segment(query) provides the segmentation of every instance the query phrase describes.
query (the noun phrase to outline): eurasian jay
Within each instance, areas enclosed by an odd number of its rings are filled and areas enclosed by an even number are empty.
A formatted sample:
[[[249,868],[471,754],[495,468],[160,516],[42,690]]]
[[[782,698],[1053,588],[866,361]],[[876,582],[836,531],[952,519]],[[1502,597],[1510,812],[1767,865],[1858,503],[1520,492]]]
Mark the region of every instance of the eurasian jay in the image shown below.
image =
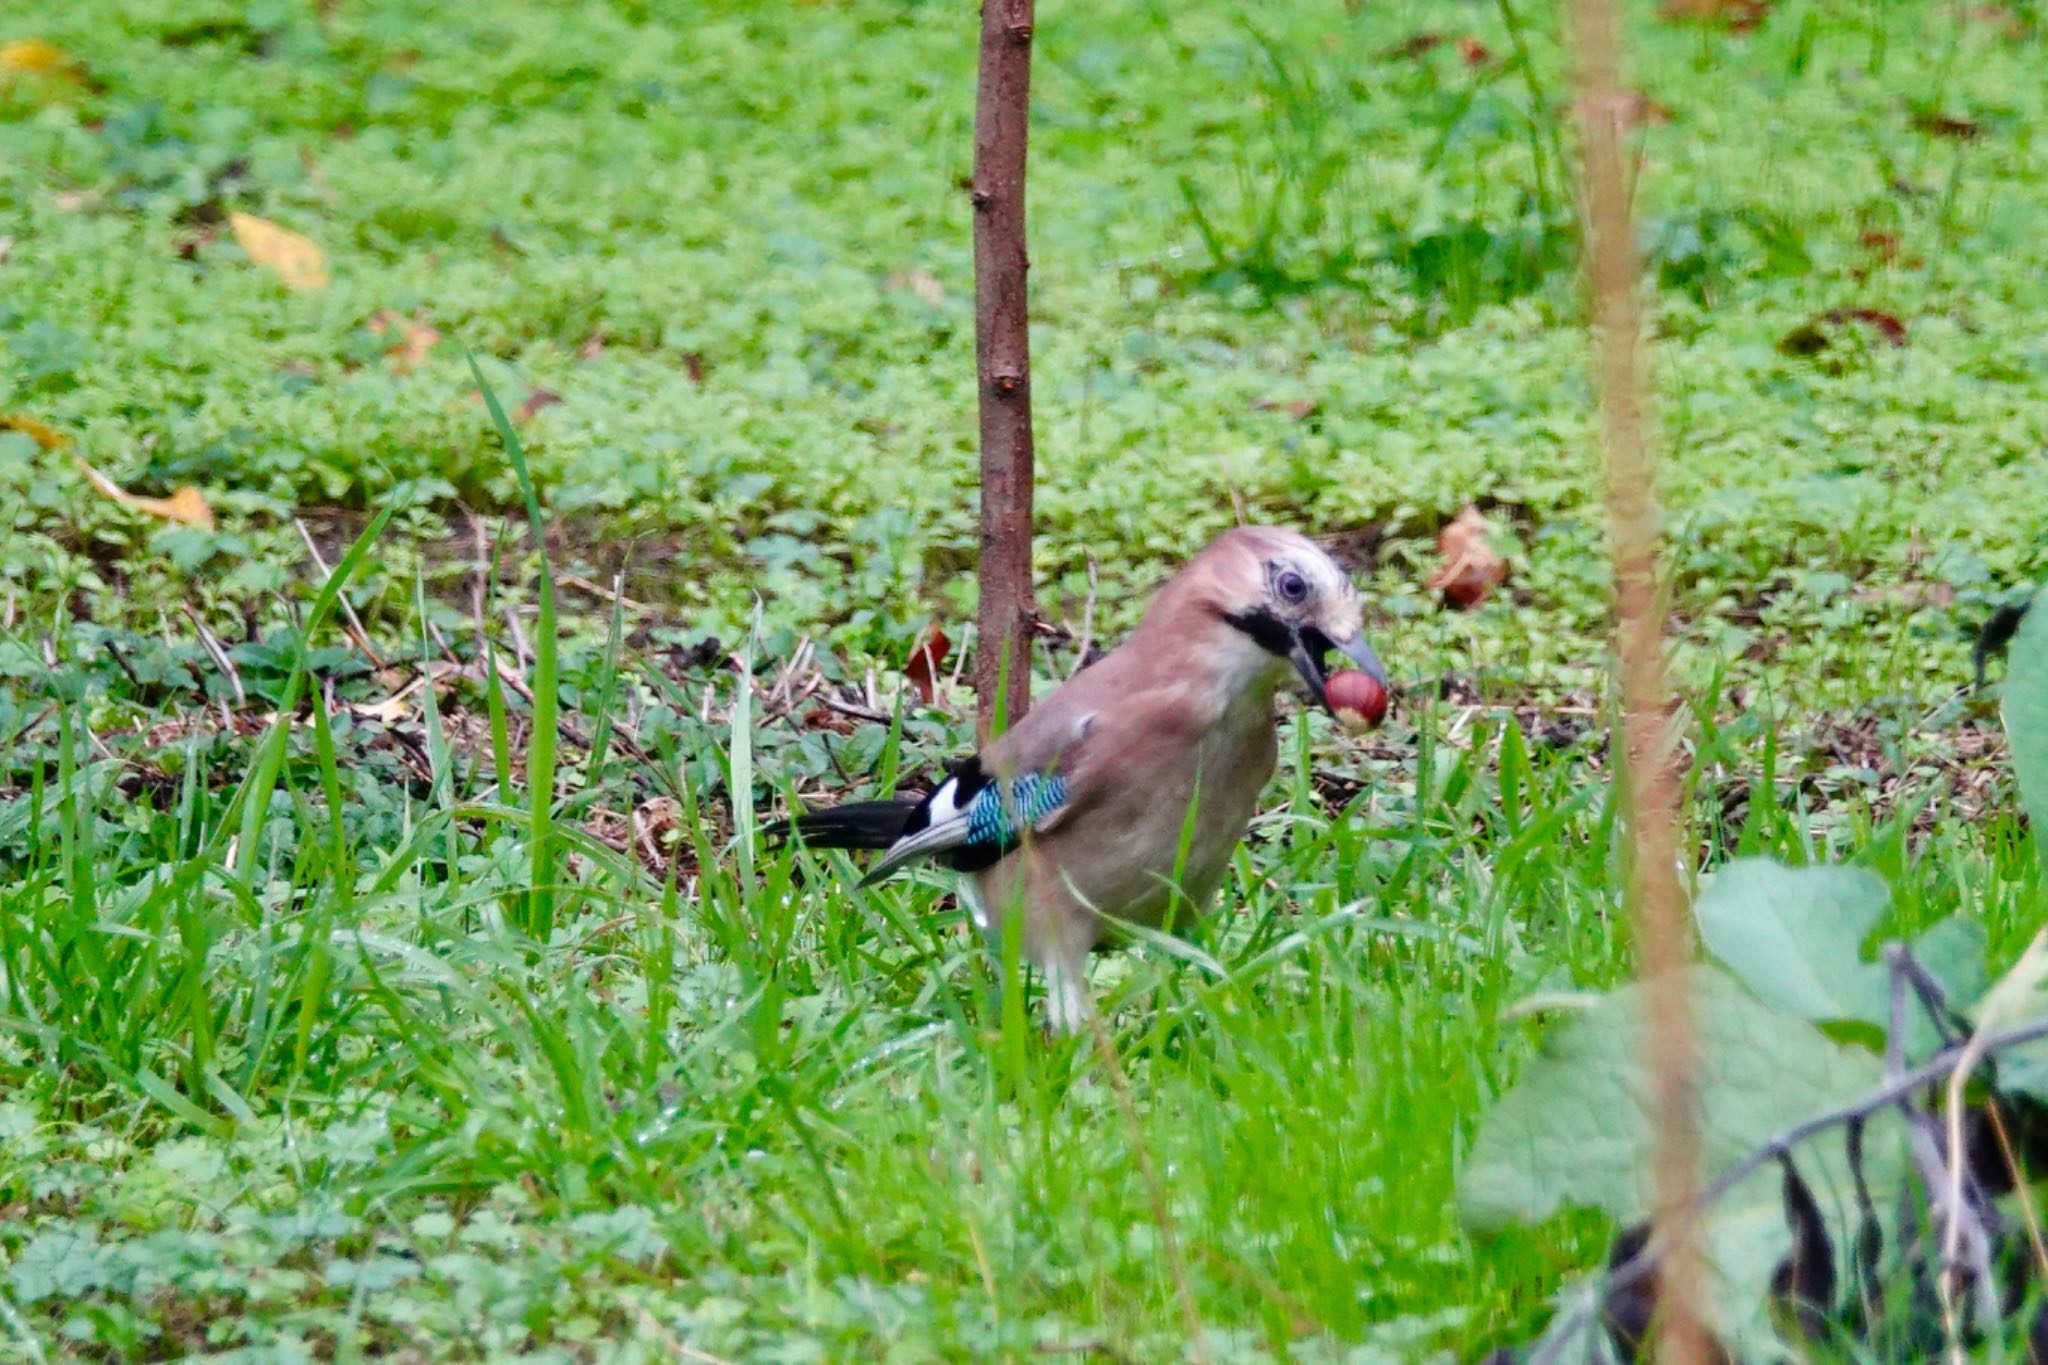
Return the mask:
[[[1272,697],[1291,667],[1327,707],[1325,658],[1333,649],[1385,687],[1385,670],[1362,634],[1360,598],[1348,577],[1326,553],[1300,534],[1272,527],[1241,527],[1224,533],[1195,556],[1160,590],[1135,630],[1120,646],[1064,683],[922,799],[855,803],[799,815],[785,827],[810,847],[884,850],[861,886],[925,859],[959,873],[962,898],[978,927],[1000,951],[1005,913],[1019,910],[1022,952],[1045,976],[1053,1029],[1070,1033],[1086,1022],[1091,1006],[1084,973],[1088,955],[1121,921],[1151,927],[1200,912],[1220,881],[1277,761]]]

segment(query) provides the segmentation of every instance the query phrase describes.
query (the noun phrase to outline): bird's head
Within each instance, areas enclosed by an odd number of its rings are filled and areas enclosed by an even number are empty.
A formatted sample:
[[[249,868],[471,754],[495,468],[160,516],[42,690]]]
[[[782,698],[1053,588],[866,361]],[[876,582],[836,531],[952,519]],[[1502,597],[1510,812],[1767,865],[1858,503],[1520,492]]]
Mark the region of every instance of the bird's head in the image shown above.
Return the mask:
[[[1361,600],[1347,573],[1323,550],[1296,532],[1274,527],[1238,527],[1222,535],[1191,562],[1175,586],[1184,589],[1186,600],[1174,605],[1195,610],[1226,627],[1215,636],[1215,646],[1246,675],[1271,675],[1291,664],[1318,703],[1330,707],[1325,685],[1333,653],[1387,688],[1385,668],[1363,636]]]

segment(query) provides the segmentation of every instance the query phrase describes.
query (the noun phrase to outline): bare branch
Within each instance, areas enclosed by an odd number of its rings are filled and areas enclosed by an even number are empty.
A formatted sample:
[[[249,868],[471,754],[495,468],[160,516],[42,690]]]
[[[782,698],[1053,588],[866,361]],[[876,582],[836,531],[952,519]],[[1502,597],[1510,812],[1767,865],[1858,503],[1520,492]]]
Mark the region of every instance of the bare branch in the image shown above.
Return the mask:
[[[972,186],[981,457],[980,649],[975,662],[979,725],[986,740],[1007,678],[1006,719],[1013,724],[1029,707],[1031,623],[1035,616],[1031,559],[1034,466],[1029,363],[1025,186],[1033,0],[985,0],[982,11]]]

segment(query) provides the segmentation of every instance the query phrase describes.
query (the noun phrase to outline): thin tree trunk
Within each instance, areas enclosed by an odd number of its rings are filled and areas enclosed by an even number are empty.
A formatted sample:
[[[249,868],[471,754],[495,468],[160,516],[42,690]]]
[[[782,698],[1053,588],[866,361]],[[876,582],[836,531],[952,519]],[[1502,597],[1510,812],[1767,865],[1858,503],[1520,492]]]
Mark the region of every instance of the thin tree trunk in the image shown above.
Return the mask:
[[[1659,575],[1655,459],[1646,405],[1638,279],[1623,164],[1630,95],[1622,84],[1622,7],[1618,0],[1570,0],[1582,159],[1588,282],[1592,305],[1615,591],[1616,649],[1622,708],[1624,777],[1631,841],[1628,892],[1648,1004],[1643,1043],[1651,1077],[1657,1231],[1670,1247],[1658,1273],[1658,1359],[1668,1365],[1702,1365],[1710,1356],[1700,1313],[1703,1278],[1694,1219],[1699,1140],[1695,1101],[1696,1042],[1686,982],[1689,918],[1680,874],[1678,773],[1669,734],[1663,636],[1666,607]]]
[[[979,384],[981,513],[980,599],[975,673],[982,738],[989,737],[1007,674],[1006,721],[1013,724],[1029,706],[1031,628],[1035,619],[1031,553],[1034,466],[1029,373],[1025,180],[1033,0],[985,0],[982,13],[973,175],[977,364]]]

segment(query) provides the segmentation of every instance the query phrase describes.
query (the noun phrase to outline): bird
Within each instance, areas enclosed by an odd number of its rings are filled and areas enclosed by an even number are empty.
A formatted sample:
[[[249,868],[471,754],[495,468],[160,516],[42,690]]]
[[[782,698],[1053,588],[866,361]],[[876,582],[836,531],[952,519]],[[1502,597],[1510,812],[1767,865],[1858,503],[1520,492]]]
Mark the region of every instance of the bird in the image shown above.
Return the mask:
[[[881,851],[859,885],[867,887],[912,864],[929,862],[959,874],[961,898],[978,928],[1000,954],[1007,914],[1019,913],[1022,955],[1043,974],[1052,1032],[1076,1033],[1093,1015],[1085,970],[1091,951],[1113,939],[1119,924],[1170,928],[1206,907],[1248,826],[1278,756],[1273,698],[1291,670],[1326,708],[1327,661],[1333,652],[1386,688],[1386,669],[1364,636],[1360,595],[1344,570],[1318,545],[1292,529],[1239,525],[1210,541],[1159,589],[1132,633],[1114,649],[1072,676],[922,797],[849,803],[798,814],[769,831],[809,848]]]

